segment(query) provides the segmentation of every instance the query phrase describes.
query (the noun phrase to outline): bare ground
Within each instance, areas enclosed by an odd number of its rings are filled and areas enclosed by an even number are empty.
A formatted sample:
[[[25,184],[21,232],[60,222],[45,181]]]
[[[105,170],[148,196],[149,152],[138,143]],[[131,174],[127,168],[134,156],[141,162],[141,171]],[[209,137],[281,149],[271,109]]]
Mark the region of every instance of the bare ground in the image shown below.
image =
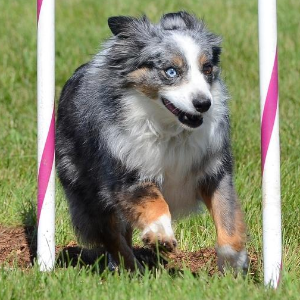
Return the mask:
[[[0,264],[7,264],[11,266],[17,266],[23,269],[32,267],[36,253],[36,236],[34,227],[5,227],[0,225]],[[159,259],[159,264],[171,272],[181,271],[184,267],[190,269],[192,273],[197,274],[200,270],[204,270],[210,275],[217,273],[216,262],[216,253],[214,248],[202,248],[197,251],[191,252],[178,250],[174,253],[169,254],[168,257]],[[65,246],[56,246],[57,265],[60,267],[65,267],[79,265],[81,266],[94,265],[97,261],[101,271],[105,268],[107,261],[106,253],[102,249],[92,250],[80,247],[73,241]],[[152,268],[158,266],[158,260],[157,256],[154,252],[147,248],[135,247],[134,251],[137,258],[140,262]],[[255,277],[259,267],[258,253],[250,249],[249,254],[251,263],[250,274]]]

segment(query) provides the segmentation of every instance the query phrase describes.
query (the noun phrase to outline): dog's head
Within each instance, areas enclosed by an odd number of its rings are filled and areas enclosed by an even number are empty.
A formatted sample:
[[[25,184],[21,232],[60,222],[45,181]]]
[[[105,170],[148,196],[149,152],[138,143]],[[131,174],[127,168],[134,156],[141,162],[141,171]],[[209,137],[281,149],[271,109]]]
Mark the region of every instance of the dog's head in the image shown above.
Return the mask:
[[[140,19],[122,16],[109,18],[108,23],[111,30],[114,35],[112,46],[108,56],[109,66],[123,78],[125,87],[132,87],[157,103],[168,114],[188,128],[197,128],[203,123],[203,116],[213,105],[213,98],[211,89],[219,74],[219,58],[221,51],[220,45],[221,39],[207,30],[203,22],[199,20],[194,16],[185,12],[165,14],[158,24],[152,24],[145,16]]]

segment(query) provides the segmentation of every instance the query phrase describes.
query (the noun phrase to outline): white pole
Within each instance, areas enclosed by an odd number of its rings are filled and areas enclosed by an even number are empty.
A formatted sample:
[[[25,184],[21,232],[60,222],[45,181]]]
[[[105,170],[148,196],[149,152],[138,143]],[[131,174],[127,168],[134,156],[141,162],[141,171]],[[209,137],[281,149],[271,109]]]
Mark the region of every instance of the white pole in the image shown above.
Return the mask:
[[[276,0],[258,0],[259,26],[259,54],[260,76],[261,126],[262,175],[263,205],[263,252],[264,274],[264,284],[277,288],[280,280],[282,264],[282,247],[281,224],[281,207],[280,184],[280,154],[279,135],[278,82],[277,36]]]
[[[53,269],[55,261],[55,178],[54,136],[55,132],[54,107],[55,83],[55,0],[37,0],[37,79],[38,123],[38,219],[37,258],[39,267],[41,271],[47,271]]]

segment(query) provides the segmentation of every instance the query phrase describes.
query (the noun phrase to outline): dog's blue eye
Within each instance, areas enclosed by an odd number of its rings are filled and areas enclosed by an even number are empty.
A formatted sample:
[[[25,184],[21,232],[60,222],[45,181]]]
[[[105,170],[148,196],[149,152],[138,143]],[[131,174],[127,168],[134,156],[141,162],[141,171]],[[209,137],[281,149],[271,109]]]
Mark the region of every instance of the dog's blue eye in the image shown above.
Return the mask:
[[[171,78],[175,78],[177,76],[177,72],[174,68],[170,68],[165,71],[165,72],[167,76]]]

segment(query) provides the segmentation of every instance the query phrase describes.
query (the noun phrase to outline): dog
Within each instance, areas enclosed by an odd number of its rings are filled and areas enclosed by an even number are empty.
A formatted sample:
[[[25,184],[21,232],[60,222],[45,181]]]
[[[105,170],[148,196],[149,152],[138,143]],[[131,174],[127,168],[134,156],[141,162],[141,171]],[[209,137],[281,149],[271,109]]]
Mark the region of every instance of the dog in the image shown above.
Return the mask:
[[[236,270],[247,270],[249,261],[245,247],[246,239],[246,229],[243,214],[235,190],[233,180],[233,159],[231,150],[229,113],[227,103],[229,98],[227,90],[220,76],[221,38],[209,31],[203,21],[186,12],[164,14],[158,24],[151,23],[146,16],[139,18],[120,16],[108,18],[108,25],[113,35],[103,44],[103,49],[87,63],[78,68],[63,88],[59,102],[57,115],[56,144],[57,171],[68,201],[72,222],[77,235],[81,241],[93,247],[104,246],[117,266],[122,261],[127,270],[144,269],[135,257],[132,248],[132,232],[134,228],[140,229],[142,241],[150,247],[160,246],[164,251],[173,251],[177,245],[170,218],[179,218],[198,210],[200,201],[205,203],[214,221],[217,234],[217,252],[219,269],[224,272],[224,266],[228,264]]]

